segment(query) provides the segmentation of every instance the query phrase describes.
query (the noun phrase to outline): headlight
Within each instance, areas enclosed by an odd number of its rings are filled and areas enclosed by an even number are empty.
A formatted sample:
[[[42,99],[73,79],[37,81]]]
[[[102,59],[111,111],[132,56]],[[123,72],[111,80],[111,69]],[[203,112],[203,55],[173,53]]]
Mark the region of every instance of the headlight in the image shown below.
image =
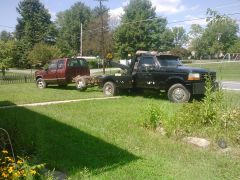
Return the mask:
[[[191,80],[189,81],[194,80],[200,80],[200,74],[198,73],[189,73],[188,78],[188,80]]]

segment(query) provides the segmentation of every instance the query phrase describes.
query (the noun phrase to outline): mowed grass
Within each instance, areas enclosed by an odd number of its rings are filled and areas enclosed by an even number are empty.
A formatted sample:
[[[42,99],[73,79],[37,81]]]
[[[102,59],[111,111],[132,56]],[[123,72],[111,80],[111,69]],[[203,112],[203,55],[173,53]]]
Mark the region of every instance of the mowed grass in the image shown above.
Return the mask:
[[[205,179],[240,179],[240,160],[239,156],[221,153],[213,147],[203,150],[170,138],[165,137],[156,132],[143,128],[142,123],[146,115],[146,107],[153,103],[165,108],[168,113],[172,114],[182,105],[169,103],[169,101],[164,98],[136,96],[122,96],[122,99],[92,101],[26,108],[0,109],[0,127],[5,127],[16,137],[12,139],[14,147],[20,153],[23,151],[33,154],[36,160],[40,163],[47,163],[47,168],[59,170],[66,173],[70,178],[75,179],[87,178],[94,179]],[[0,89],[1,99],[3,98],[10,103],[22,102],[23,103],[29,102],[30,98],[34,97],[34,101],[47,101],[54,100],[56,94],[61,95],[61,100],[86,97],[102,96],[102,93],[94,89],[90,89],[86,94],[74,90],[51,88],[42,91],[34,87],[22,85],[28,93],[22,98],[12,98],[13,94],[18,92],[12,88],[7,92]],[[226,99],[232,98],[237,105],[239,98],[240,93],[228,93]],[[33,92],[39,93],[46,96],[35,96]],[[18,89],[23,94],[24,90]]]
[[[211,70],[216,71],[217,73],[217,79],[220,80],[240,81],[240,62],[236,61],[238,62],[223,62],[207,64],[189,64],[189,66],[205,68]]]
[[[103,97],[103,95],[102,91],[98,88],[92,88],[88,89],[84,92],[81,92],[77,90],[74,84],[68,85],[68,87],[49,86],[48,88],[42,89],[37,88],[35,84],[33,83],[24,83],[22,84],[17,84],[1,85],[0,88],[0,106],[9,105],[12,103],[17,104],[33,103],[40,102],[52,101],[77,99],[86,98]]]

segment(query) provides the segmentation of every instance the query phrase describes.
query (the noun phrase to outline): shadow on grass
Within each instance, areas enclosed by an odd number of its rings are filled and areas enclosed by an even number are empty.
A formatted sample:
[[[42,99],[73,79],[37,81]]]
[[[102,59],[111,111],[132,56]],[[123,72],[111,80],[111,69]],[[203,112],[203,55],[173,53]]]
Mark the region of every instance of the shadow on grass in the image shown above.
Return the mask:
[[[15,152],[19,155],[26,154],[33,156],[37,161],[39,163],[47,163],[48,167],[63,171],[70,175],[77,173],[85,167],[97,174],[98,173],[112,169],[138,159],[138,157],[125,150],[118,147],[103,140],[93,136],[81,130],[58,121],[57,120],[26,108],[20,107],[22,108],[16,108],[0,109],[0,127],[5,128],[10,134],[13,144]],[[9,102],[5,102],[5,104],[13,104]]]

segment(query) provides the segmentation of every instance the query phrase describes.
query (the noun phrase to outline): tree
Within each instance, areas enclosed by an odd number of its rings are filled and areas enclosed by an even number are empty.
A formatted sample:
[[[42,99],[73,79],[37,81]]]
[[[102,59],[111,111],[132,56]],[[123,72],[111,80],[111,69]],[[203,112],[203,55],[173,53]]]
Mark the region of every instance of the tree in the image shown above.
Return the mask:
[[[240,39],[236,41],[233,45],[233,46],[230,47],[228,51],[230,53],[240,53]]]
[[[172,49],[171,50],[171,54],[176,55],[182,58],[182,59],[185,58],[185,59],[189,57],[187,56],[190,56],[190,52],[186,49],[181,47],[176,47]]]
[[[49,28],[52,26],[51,17],[48,11],[44,6],[39,0],[23,0],[18,4],[17,11],[20,15],[21,17],[17,19],[18,23],[16,27],[16,36],[18,40],[22,40],[23,39],[29,43],[30,47],[33,47],[35,44],[46,40],[48,36]]]
[[[189,38],[191,39],[195,39],[201,37],[204,32],[204,29],[201,25],[197,24],[192,24],[190,28],[189,34]]]
[[[120,26],[116,30],[114,34],[115,48],[119,57],[126,58],[129,53],[134,53],[138,50],[157,50],[161,49],[161,34],[165,31],[167,22],[166,23],[166,19],[156,16],[155,10],[152,6],[151,2],[148,0],[130,0],[129,4],[123,9],[125,13],[122,17]]]
[[[34,46],[34,48],[29,52],[28,56],[28,60],[32,63],[31,64],[37,65],[38,64],[44,65],[49,62],[48,61],[53,59],[62,57],[62,53],[60,49],[55,46],[49,45],[45,43],[39,43]]]
[[[202,38],[207,42],[207,47],[210,47],[209,52],[212,55],[216,55],[216,54],[220,55],[220,52],[225,53],[227,53],[228,50],[232,45],[238,38],[237,34],[239,30],[239,27],[235,20],[225,15],[222,15],[217,12],[210,9],[208,9],[207,13],[208,17],[207,20],[208,24]]]
[[[5,71],[10,67],[13,57],[13,55],[14,41],[10,41],[4,42],[5,41],[0,41],[0,68],[2,72],[3,76],[5,76]]]
[[[7,42],[8,40],[12,40],[13,38],[12,34],[11,33],[6,31],[2,31],[0,34],[0,40],[3,40],[1,41]]]
[[[80,32],[81,22],[83,25],[83,31],[85,31],[91,16],[91,12],[90,8],[83,3],[81,2],[76,2],[70,9],[63,12],[58,13],[57,16],[56,24],[58,28],[59,33],[57,39],[57,45],[62,51],[66,56],[70,56],[75,55],[79,52],[80,48]]]
[[[18,41],[17,44],[17,49],[16,55],[15,64],[18,65],[25,67],[30,65],[27,61],[27,57],[28,53],[34,46],[36,44],[40,42],[49,42],[50,39],[54,39],[53,34],[53,24],[51,21],[51,17],[48,11],[44,6],[39,0],[23,0],[18,4],[17,11],[21,17],[17,19],[18,23],[16,27],[15,35]]]
[[[174,35],[171,29],[167,28],[166,29],[161,35],[161,45],[159,50],[163,51],[167,51],[171,50],[174,46]]]
[[[91,11],[91,13],[92,15],[90,20],[87,25],[87,29],[84,33],[83,48],[84,55],[93,55],[98,56],[96,55],[101,55],[102,38],[101,29],[101,19],[100,14],[101,16],[101,11],[99,7],[95,8]],[[112,33],[108,25],[109,19],[108,9],[107,8],[103,6],[102,8],[104,13],[103,16],[103,27],[104,51],[103,53],[105,58],[107,53],[112,52]]]
[[[185,29],[182,27],[173,27],[172,30],[174,38],[174,43],[175,47],[182,48],[185,44],[186,46],[186,44],[188,40],[188,35],[186,33]]]
[[[204,55],[205,49],[206,42],[205,44],[204,42],[204,38],[203,40],[202,36],[204,32],[204,28],[202,27],[198,24],[192,24],[190,28],[189,34],[188,34],[190,46],[190,51],[192,51],[192,56],[193,54],[194,58],[201,59],[201,56]]]

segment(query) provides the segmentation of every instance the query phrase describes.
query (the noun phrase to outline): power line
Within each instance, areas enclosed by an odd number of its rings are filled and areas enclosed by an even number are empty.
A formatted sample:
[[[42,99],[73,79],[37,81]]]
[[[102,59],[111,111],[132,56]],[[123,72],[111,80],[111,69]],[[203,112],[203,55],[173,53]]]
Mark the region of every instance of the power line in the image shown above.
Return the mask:
[[[207,19],[207,17],[203,17],[199,18],[195,18],[186,20],[182,20],[169,22],[167,23],[168,25],[171,24],[175,24],[179,23],[190,22],[194,21]],[[157,18],[152,18],[146,19],[135,21],[123,23],[119,23],[122,25],[126,25],[138,23],[142,22],[153,21],[158,19],[162,17],[155,17]],[[108,26],[98,27],[98,28],[86,30],[83,32],[87,33],[85,32],[91,32],[89,33],[94,32],[99,30],[108,29],[110,27],[114,27],[114,25],[110,25]],[[229,16],[240,15],[240,12],[234,12],[236,13],[231,13],[225,14],[223,15]],[[14,27],[7,26],[3,25],[0,25],[1,27],[14,28]],[[25,31],[20,31],[18,32],[22,33]],[[238,22],[239,22],[239,20],[235,20]]]
[[[16,27],[13,27],[4,25],[0,25],[0,27],[11,28],[11,29],[14,28]]]
[[[175,24],[179,23],[188,22],[199,20],[203,20],[208,18],[206,17],[202,17],[200,18],[195,18],[187,20],[182,20],[169,22],[166,24]],[[138,23],[142,22],[153,21],[159,19],[159,17],[155,17],[157,18],[152,18],[141,20],[124,23],[121,23],[121,25],[126,25]],[[237,12],[233,13],[226,14],[224,15],[229,16],[240,15],[240,12]],[[101,27],[100,27],[93,29],[89,30],[85,30],[86,33],[86,31],[88,32],[92,32],[97,30],[102,29]],[[103,28],[103,29],[107,29],[109,28],[106,26],[104,27]],[[110,25],[109,25],[110,27],[112,26]]]

